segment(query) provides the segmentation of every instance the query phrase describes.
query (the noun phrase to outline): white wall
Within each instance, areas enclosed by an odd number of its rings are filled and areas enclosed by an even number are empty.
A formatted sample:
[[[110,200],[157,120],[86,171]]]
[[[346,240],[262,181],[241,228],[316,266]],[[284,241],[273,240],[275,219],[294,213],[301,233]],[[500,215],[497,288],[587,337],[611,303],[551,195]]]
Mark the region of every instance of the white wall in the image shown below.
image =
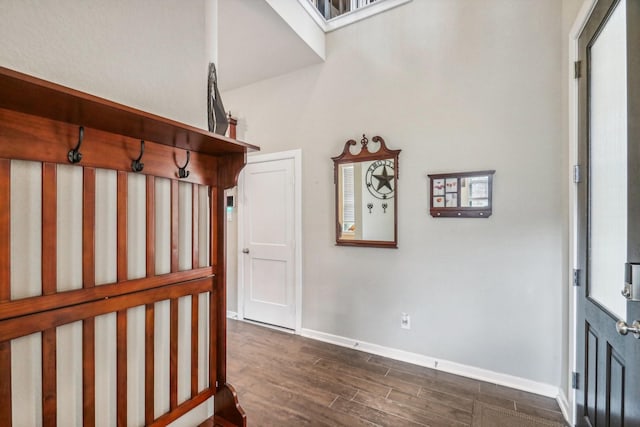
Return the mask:
[[[0,65],[150,112],[201,127],[207,127],[206,108],[207,70],[209,59],[215,58],[216,44],[210,42],[212,21],[205,12],[214,13],[216,0],[191,0],[187,3],[177,0],[140,0],[87,1],[65,0],[50,2],[41,2],[30,0],[1,0],[0,5]]]
[[[48,2],[1,0],[0,5],[0,65],[150,112],[201,127],[207,127],[206,97],[208,62],[216,59],[217,0],[166,0],[62,1]],[[81,422],[81,372],[76,369],[81,340],[77,323],[59,329],[58,368],[58,424],[75,425]],[[13,377],[28,379],[13,382],[15,401],[23,405],[14,409],[14,425],[40,425],[39,378],[39,336],[30,336],[15,341],[13,356],[17,361],[32,360],[32,364],[14,363]],[[129,411],[128,425],[144,425],[143,375],[144,349],[136,345],[144,332],[144,314],[133,308],[129,317],[130,352]],[[27,234],[36,238],[12,241],[13,254],[32,253],[39,260],[40,243],[37,234],[40,212],[29,208],[30,204],[39,205],[37,185],[30,191],[15,191],[13,231],[16,236]],[[97,342],[97,400],[104,403],[98,407],[96,420],[99,425],[115,425],[115,347],[106,340]],[[99,210],[97,241],[104,236],[103,243],[97,247],[110,257],[97,255],[103,262],[96,269],[99,284],[115,279],[115,216],[107,207]],[[39,293],[39,264],[24,262],[14,255],[12,270],[12,291],[14,295]],[[81,236],[71,234],[67,248],[58,251],[59,279],[62,285],[71,283],[81,287],[79,266],[68,261],[79,257]],[[190,364],[188,341],[180,340],[179,348],[181,364],[179,368],[180,402],[189,392],[188,371]],[[155,366],[164,374],[157,377],[156,410],[168,405],[168,360],[158,359]],[[211,399],[177,421],[173,425],[196,425],[213,412]],[[40,182],[38,165],[17,163],[13,173],[25,173],[27,179],[14,182]],[[59,185],[81,185],[82,175],[65,172],[65,166],[59,166]],[[115,335],[114,316],[102,316],[96,321],[98,333]],[[136,258],[131,248],[129,264],[131,277],[144,275],[144,255]],[[58,210],[78,217],[81,199],[71,197]],[[168,347],[168,322],[166,329],[158,326],[156,344]],[[144,236],[130,233],[130,247],[144,250]],[[115,174],[106,189],[115,207]],[[144,190],[144,180],[141,187],[132,181],[131,194]],[[188,301],[184,297],[179,303],[190,318]],[[63,230],[70,227],[67,214],[58,225]],[[189,253],[190,241],[181,242],[181,253]],[[208,336],[206,322],[202,319],[201,337]],[[189,267],[191,259],[180,259],[181,267]],[[21,201],[27,193],[37,199]],[[158,307],[157,313],[168,313],[165,307]],[[139,211],[131,208],[130,214],[141,216]],[[25,277],[32,286],[24,290]],[[180,319],[181,328],[189,326]],[[204,376],[198,388],[204,388]],[[199,363],[206,365],[202,355]],[[159,318],[156,325],[163,325]]]
[[[327,35],[327,62],[222,94],[227,107],[240,116],[239,137],[261,146],[263,153],[303,147],[303,230],[305,255],[303,285],[303,327],[566,388],[567,224],[566,175],[565,85],[563,3],[556,0],[419,0]],[[399,250],[335,247],[333,165],[330,158],[340,153],[346,140],[359,137],[364,131],[368,136],[381,135],[391,149],[402,149],[399,160]],[[428,215],[427,173],[480,170],[495,169],[493,217],[486,219],[434,219]],[[411,314],[411,330],[400,330],[400,313]]]
[[[323,61],[325,48],[324,34],[308,16],[304,19],[305,10],[294,0],[219,0],[218,14],[219,18],[219,56],[220,64],[218,76],[219,88],[226,90],[243,86],[256,80],[270,78]]]

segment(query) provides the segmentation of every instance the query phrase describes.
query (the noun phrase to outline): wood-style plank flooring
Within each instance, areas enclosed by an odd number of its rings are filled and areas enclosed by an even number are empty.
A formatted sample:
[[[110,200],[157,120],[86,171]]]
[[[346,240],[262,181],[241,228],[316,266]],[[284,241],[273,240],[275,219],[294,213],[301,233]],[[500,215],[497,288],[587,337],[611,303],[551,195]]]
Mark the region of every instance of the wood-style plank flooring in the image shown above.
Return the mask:
[[[493,427],[497,425],[505,427],[565,425],[560,409],[553,399],[402,362],[293,335],[248,323],[229,319],[228,324],[227,379],[236,389],[250,427],[276,426],[454,426]],[[510,417],[492,420],[490,410],[506,412]]]

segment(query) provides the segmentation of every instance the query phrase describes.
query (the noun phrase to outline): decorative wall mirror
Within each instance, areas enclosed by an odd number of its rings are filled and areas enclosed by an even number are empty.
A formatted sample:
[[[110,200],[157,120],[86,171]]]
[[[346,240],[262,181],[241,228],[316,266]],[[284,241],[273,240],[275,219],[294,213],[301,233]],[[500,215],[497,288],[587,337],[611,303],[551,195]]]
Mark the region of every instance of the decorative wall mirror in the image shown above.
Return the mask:
[[[495,170],[440,174],[432,174],[428,175],[430,179],[430,214],[434,217],[455,217],[478,218],[488,218],[492,213],[492,183]]]
[[[353,153],[351,148],[358,144],[355,140],[348,140],[341,155],[331,158],[334,162],[334,181],[336,185],[336,245],[397,248],[397,199],[398,157],[401,150],[389,150],[381,136],[373,136],[371,145],[363,133],[360,149]],[[375,150],[369,148],[372,144]]]

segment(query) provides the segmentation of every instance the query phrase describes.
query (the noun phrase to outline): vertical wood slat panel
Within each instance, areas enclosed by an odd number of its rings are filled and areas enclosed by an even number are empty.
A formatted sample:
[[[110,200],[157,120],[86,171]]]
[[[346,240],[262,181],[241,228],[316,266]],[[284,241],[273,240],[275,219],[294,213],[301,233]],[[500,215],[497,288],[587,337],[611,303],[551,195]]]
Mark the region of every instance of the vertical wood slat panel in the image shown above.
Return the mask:
[[[198,392],[198,374],[199,336],[199,294],[194,294],[191,298],[191,398],[194,398]]]
[[[155,177],[151,176],[147,176],[146,181],[146,277],[151,277],[155,276],[155,230],[156,211],[155,202]]]
[[[96,407],[95,402],[95,318],[92,317],[83,321],[82,342],[83,374],[83,425],[86,427],[91,427],[95,426],[95,411]]]
[[[192,268],[194,269],[199,268],[199,184],[193,184],[192,187]]]
[[[145,323],[145,424],[148,425],[152,424],[154,420],[154,413],[155,409],[154,405],[155,401],[154,390],[154,375],[155,371],[154,360],[154,347],[155,327],[154,323],[155,319],[155,309],[154,304],[146,304]]]
[[[216,384],[219,380],[222,386],[226,380],[226,370],[223,361],[219,355],[226,352],[226,342],[218,341],[224,337],[219,334],[220,322],[218,315],[217,305],[220,297],[221,281],[220,274],[223,273],[224,267],[220,261],[219,256],[220,247],[217,238],[219,231],[219,225],[218,221],[219,217],[218,207],[220,194],[218,187],[210,187],[210,260],[211,264],[214,268],[215,277],[213,282],[214,286],[210,295],[210,309],[209,313],[210,327],[209,347],[210,375],[210,387],[217,388]]]
[[[83,173],[83,263],[82,267],[83,281],[83,288],[87,289],[95,286],[95,204],[96,172],[94,168],[84,168]],[[83,381],[83,426],[88,427],[95,427],[95,322],[93,318],[83,320],[82,341]]]
[[[127,310],[122,310],[117,312],[116,325],[116,340],[117,358],[116,362],[117,416],[117,426],[126,427],[127,423]],[[117,175],[117,279],[119,283],[128,279],[128,246],[127,242],[128,200],[128,176],[127,172],[119,171]]]
[[[128,278],[128,271],[127,242],[127,229],[128,211],[127,207],[128,197],[128,177],[127,172],[119,171],[117,175],[117,278],[118,282],[126,281]]]
[[[93,168],[84,168],[83,173],[83,234],[82,238],[83,244],[83,263],[82,267],[83,281],[83,288],[91,288],[95,286],[95,226],[96,222],[95,218],[96,214],[95,210],[96,170]]]
[[[199,300],[198,295],[192,295],[191,300],[191,373],[190,377],[191,389],[191,397],[194,398],[198,392],[198,365],[199,343],[198,337],[199,335],[199,324],[198,320],[199,312]],[[192,268],[199,268],[199,184],[192,184]]]
[[[212,192],[211,203],[211,224],[212,234],[211,238],[212,254],[212,262],[216,264],[215,289],[211,315],[215,323],[211,328],[215,329],[216,335],[212,337],[212,349],[215,353],[216,369],[217,380],[220,387],[226,385],[226,275],[225,232],[226,223],[224,221],[224,190],[219,187],[215,187]]]
[[[42,287],[42,295],[50,295],[56,293],[57,283],[57,238],[56,234],[57,220],[57,165],[50,163],[43,163],[42,168]],[[56,379],[56,328],[42,331],[42,346],[41,350],[42,360],[42,409],[43,427],[56,426],[57,418],[57,405],[56,394],[57,388]]]
[[[43,427],[50,427],[56,426],[57,420],[57,406],[56,393],[57,389],[56,378],[56,361],[57,357],[56,350],[56,328],[46,330],[42,331],[42,405]]]
[[[10,249],[11,245],[10,240],[10,174],[11,164],[10,160],[1,159],[0,162],[0,303],[9,301],[11,296],[10,269],[11,260]],[[12,427],[11,380],[11,341],[0,342],[0,418],[7,427]]]
[[[95,169],[87,168],[83,178],[83,287],[95,287]],[[83,377],[83,387],[84,425],[95,425],[95,381],[95,337],[94,318],[83,322],[83,363],[85,370]],[[57,250],[56,231],[56,222],[57,200],[55,186],[56,165],[44,165],[43,170],[43,252],[55,255]],[[118,344],[118,425],[126,425],[126,312],[120,312],[117,320]],[[127,265],[126,260],[126,173],[118,173],[118,261],[118,281],[126,280]],[[56,330],[52,329],[43,333],[43,361],[48,360],[50,374],[46,374],[47,369],[43,365],[43,387],[46,375],[53,379],[53,417],[47,421],[44,407],[51,405],[46,403],[45,390],[43,389],[43,420],[45,425],[55,425],[56,403],[55,399],[56,355]],[[174,383],[171,387],[171,408],[177,407],[177,372],[178,300],[172,300],[172,310],[171,352],[173,356],[172,376]],[[198,326],[198,298],[194,295],[192,299],[192,329],[191,339],[194,344],[192,352],[192,394],[197,394]],[[56,257],[48,256],[48,262],[43,258],[43,292],[55,293],[56,285]],[[216,366],[215,344],[217,332],[215,327],[216,311],[216,300],[212,291],[210,316],[212,320],[211,335],[212,366]],[[194,252],[198,252],[198,188],[194,185],[193,218]],[[177,180],[172,187],[172,241],[177,242],[177,185]],[[146,364],[151,368],[147,389],[153,391],[153,333],[149,345],[151,363]],[[177,245],[172,245],[172,265],[177,263]],[[147,244],[153,249],[147,252],[155,252],[153,246],[149,241],[154,241],[155,227],[151,226],[152,232]],[[215,384],[216,368],[211,369],[212,385]],[[150,191],[150,205],[154,205],[154,191]],[[153,392],[147,400],[151,400],[151,414],[153,414]],[[155,263],[151,262],[148,270],[154,270]],[[153,188],[153,178],[146,183]],[[145,416],[153,421],[153,415],[149,416],[146,411]],[[85,361],[89,361],[90,369],[86,369],[87,365]],[[153,314],[153,305],[148,313]],[[212,227],[211,236],[216,234]],[[198,256],[192,257],[197,262]],[[125,381],[122,388],[122,377]]]
[[[5,426],[12,427],[11,379],[11,341],[5,341],[0,343],[0,419],[2,419]]]
[[[218,352],[220,344],[217,340],[218,336],[217,325],[218,325],[217,312],[217,301],[218,295],[216,290],[211,290],[209,297],[209,317],[210,321],[209,330],[209,379],[210,387],[215,390],[217,389],[217,381],[223,381],[223,379],[218,377]],[[219,384],[223,385],[224,383]]]
[[[0,303],[9,301],[11,296],[11,277],[10,273],[11,259],[11,220],[10,210],[11,194],[11,160],[0,159]]]
[[[117,312],[117,316],[116,320],[117,326],[117,332],[116,336],[117,346],[117,396],[117,425],[120,427],[127,427],[127,339],[127,310],[122,310]]]
[[[154,420],[155,404],[154,387],[154,382],[155,368],[154,364],[155,334],[155,310],[153,304],[147,304],[145,310],[145,424],[150,425]],[[156,243],[155,232],[156,209],[155,202],[155,176],[147,176],[146,181],[146,273],[147,277],[151,277],[155,276],[155,241]]]
[[[171,180],[171,262],[170,260],[171,268],[170,272],[177,272],[179,264],[179,207],[179,182],[176,180]]]
[[[56,293],[57,267],[57,165],[50,163],[43,163],[42,168],[42,265],[42,295],[50,295]]]
[[[170,342],[169,346],[170,350],[170,409],[173,410],[178,406],[178,299],[174,298],[170,300]]]
[[[210,218],[210,234],[209,238],[210,256],[210,265],[214,267],[214,272],[217,276],[220,267],[218,264],[218,243],[216,239],[218,231],[218,220],[219,218],[217,209],[218,209],[218,187],[210,187],[210,198],[209,202]]]

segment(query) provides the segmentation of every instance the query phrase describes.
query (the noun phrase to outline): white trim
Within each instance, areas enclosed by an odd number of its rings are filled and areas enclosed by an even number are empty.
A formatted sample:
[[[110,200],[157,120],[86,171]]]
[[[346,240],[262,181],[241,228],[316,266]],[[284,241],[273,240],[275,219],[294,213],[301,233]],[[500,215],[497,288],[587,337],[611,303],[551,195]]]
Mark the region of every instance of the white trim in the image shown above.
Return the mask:
[[[276,153],[256,154],[248,154],[247,159],[247,164],[289,159],[293,159],[294,163],[294,231],[295,295],[296,312],[295,327],[295,333],[299,335],[302,325],[302,206],[302,149],[295,149]],[[244,258],[240,256],[237,263],[238,273],[237,306],[237,320],[244,320]],[[244,225],[241,212],[244,207],[244,172],[241,172],[238,181],[238,219],[237,223],[238,229],[238,251],[244,241]]]
[[[295,259],[296,265],[295,269],[296,287],[296,326],[295,330],[298,334],[302,327],[302,285],[303,281],[302,270],[303,255],[302,250],[302,239],[303,235],[302,226],[302,206],[303,202],[302,197],[302,152],[300,148],[291,152],[294,159],[294,193],[296,201],[294,206],[295,224]]]
[[[326,26],[326,22],[323,17],[315,6],[311,4],[310,0],[297,0],[305,10],[311,17],[318,26],[325,32],[327,32]]]
[[[236,251],[238,255],[238,259],[236,264],[237,272],[237,308],[236,319],[243,320],[244,316],[244,266],[241,252],[244,240],[244,225],[242,219],[241,212],[244,207],[244,169],[238,175],[236,200],[237,218],[236,224],[237,230],[237,246]]]
[[[297,0],[311,17],[318,26],[326,33],[330,32],[383,12],[412,1],[413,0],[380,0],[331,19],[327,21],[320,13],[315,6],[313,6],[309,0]]]
[[[241,320],[237,319],[237,320],[250,324],[270,329],[289,334],[295,334],[297,333],[293,330],[275,325],[259,322],[248,319],[243,319]]]
[[[565,394],[562,390],[559,390],[559,393],[556,399],[564,418],[566,422],[571,419],[570,417],[573,411],[569,403]],[[570,422],[570,425],[575,425],[575,424]]]
[[[568,278],[572,278],[573,269],[578,266],[577,253],[578,234],[577,229],[577,190],[576,185],[573,181],[573,166],[577,164],[578,160],[578,80],[574,78],[574,62],[578,60],[579,52],[578,39],[595,5],[596,0],[585,0],[573,24],[569,35],[568,58],[569,62],[568,89],[568,99],[569,167],[568,175],[569,189],[569,249],[570,269]],[[564,396],[564,402],[559,402],[561,409],[566,410],[565,418],[571,421],[570,425],[575,425],[577,420],[576,407],[576,391],[571,389],[572,379],[572,372],[577,371],[577,343],[576,339],[577,323],[577,290],[569,283],[571,296],[569,302],[569,354],[573,356],[569,363],[569,369],[567,373],[567,384],[569,384],[569,396]],[[581,171],[584,176],[586,171]]]
[[[233,311],[228,310],[227,313],[227,318],[233,319],[237,320],[238,318],[238,313]]]
[[[488,382],[537,394],[553,398],[557,400],[560,398],[560,389],[556,386],[519,377],[441,359],[365,342],[308,329],[301,329],[301,335],[305,337],[386,357],[396,360],[430,368],[474,379]]]

